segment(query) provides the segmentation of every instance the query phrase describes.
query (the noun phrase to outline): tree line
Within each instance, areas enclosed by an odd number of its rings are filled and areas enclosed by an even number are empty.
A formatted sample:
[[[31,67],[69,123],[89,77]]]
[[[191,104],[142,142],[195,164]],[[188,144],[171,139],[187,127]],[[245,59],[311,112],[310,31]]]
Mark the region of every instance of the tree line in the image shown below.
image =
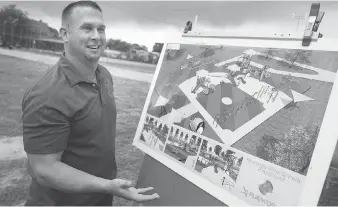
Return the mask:
[[[11,5],[6,5],[1,8],[0,11],[0,26],[5,24],[6,21],[9,21],[17,19],[21,20],[25,19],[29,19],[28,14],[28,12],[22,10],[18,8],[17,8],[16,4],[9,4]],[[113,50],[121,51],[122,52],[126,52],[130,50],[132,48],[138,50],[142,50],[149,51],[147,47],[143,45],[140,45],[135,43],[131,43],[118,39],[114,39],[110,38],[107,42],[107,48]],[[163,45],[163,43],[155,43],[152,49],[152,52],[161,52]],[[54,28],[51,29],[55,30]]]

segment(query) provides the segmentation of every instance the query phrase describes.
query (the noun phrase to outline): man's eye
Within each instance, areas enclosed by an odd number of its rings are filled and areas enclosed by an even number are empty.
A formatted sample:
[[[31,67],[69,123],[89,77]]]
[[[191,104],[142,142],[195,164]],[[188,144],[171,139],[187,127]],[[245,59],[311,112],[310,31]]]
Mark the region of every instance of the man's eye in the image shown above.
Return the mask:
[[[98,28],[98,31],[101,32],[105,32],[105,28]]]
[[[87,31],[91,31],[93,29],[89,26],[85,26],[84,25],[83,30]]]

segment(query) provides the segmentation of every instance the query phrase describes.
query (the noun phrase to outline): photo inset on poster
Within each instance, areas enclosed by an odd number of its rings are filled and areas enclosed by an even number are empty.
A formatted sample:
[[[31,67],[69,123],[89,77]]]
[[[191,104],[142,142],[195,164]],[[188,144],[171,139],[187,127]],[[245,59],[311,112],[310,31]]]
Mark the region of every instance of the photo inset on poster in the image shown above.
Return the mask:
[[[168,135],[169,128],[168,127],[163,121],[151,115],[147,115],[145,120],[144,125],[140,139],[141,140],[151,147],[161,151],[163,151],[165,142]]]
[[[168,127],[168,139],[161,142],[163,150],[157,152],[165,154],[161,158],[174,158],[177,164],[190,167],[186,168],[209,183],[224,189],[224,195],[233,195],[251,205],[297,205],[300,197],[318,139],[319,134],[327,107],[336,78],[338,65],[338,52],[300,49],[290,49],[231,46],[227,45],[175,44],[168,43],[164,48],[163,55],[159,63],[158,74],[153,82],[153,88],[144,111],[149,115]],[[164,160],[163,164],[183,176],[187,175]],[[196,181],[196,185],[213,195],[212,190],[205,188]],[[144,138],[143,133],[135,136],[135,143]],[[155,146],[154,142],[148,141],[150,146]]]
[[[165,146],[164,153],[184,164],[186,166],[191,169],[193,169],[197,159],[197,155],[201,144],[202,138],[197,135],[199,134],[193,133],[181,127],[174,125],[172,125],[170,129],[168,138]]]
[[[212,182],[217,185],[231,190],[234,186],[238,176],[240,169],[242,163],[243,157],[231,150],[226,148],[222,145],[216,142],[209,140],[203,139],[201,149],[196,163],[195,170],[203,176]]]

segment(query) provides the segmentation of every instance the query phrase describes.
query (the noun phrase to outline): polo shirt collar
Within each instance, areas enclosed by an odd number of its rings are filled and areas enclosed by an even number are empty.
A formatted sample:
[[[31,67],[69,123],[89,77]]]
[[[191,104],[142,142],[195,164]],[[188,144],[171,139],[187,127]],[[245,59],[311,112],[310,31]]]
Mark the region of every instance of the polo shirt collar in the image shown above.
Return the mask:
[[[61,69],[65,74],[70,83],[71,86],[73,86],[78,83],[81,82],[93,83],[93,81],[89,80],[81,71],[81,70],[75,67],[65,56],[65,52],[63,52],[60,58],[58,63]],[[101,69],[98,64],[96,71],[101,72]]]

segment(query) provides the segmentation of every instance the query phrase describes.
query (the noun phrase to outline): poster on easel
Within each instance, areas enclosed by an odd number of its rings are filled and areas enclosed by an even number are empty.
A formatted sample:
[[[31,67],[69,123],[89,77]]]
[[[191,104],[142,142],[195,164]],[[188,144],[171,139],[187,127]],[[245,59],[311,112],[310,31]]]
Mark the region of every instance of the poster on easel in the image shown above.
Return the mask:
[[[164,45],[135,136],[133,144],[140,149],[183,177],[218,199],[228,205],[289,206],[299,205],[307,179],[312,160],[321,156],[319,149],[315,150],[316,146],[330,136],[337,141],[338,134],[328,134],[320,130],[326,125],[338,122],[338,117],[331,116],[338,113],[333,105],[328,110],[328,104],[338,98],[337,78],[338,60],[338,50],[334,49],[303,48],[295,43],[287,44],[271,41],[262,44],[258,41],[210,41],[205,39],[201,41],[197,40],[169,42]],[[328,146],[328,153],[333,154],[334,146]]]

